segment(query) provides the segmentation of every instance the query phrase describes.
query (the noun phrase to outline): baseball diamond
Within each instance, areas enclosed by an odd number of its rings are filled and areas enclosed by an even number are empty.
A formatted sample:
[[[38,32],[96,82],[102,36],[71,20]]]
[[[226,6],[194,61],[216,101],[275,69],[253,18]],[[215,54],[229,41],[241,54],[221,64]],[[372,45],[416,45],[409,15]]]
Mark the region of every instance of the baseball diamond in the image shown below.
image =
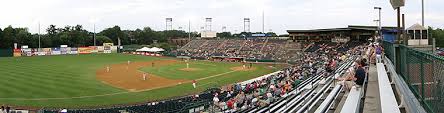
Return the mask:
[[[106,106],[112,105],[131,104],[164,99],[182,96],[200,92],[209,88],[246,80],[273,72],[282,68],[283,66],[278,66],[272,67],[266,64],[255,64],[252,69],[233,69],[240,67],[240,63],[202,61],[190,61],[190,68],[195,70],[187,70],[184,61],[178,59],[165,57],[152,57],[136,55],[122,54],[89,54],[85,55],[72,55],[52,56],[30,57],[18,57],[0,58],[0,68],[4,71],[0,71],[0,82],[4,87],[0,87],[0,104],[7,104],[16,106],[37,107],[61,107],[72,108]],[[190,83],[193,79],[199,81],[195,90]],[[144,72],[148,73],[147,80],[143,80],[142,76]],[[106,66],[110,66],[110,71],[106,72]],[[153,61],[155,64],[154,68],[151,66]],[[131,63],[127,64],[128,59]]]

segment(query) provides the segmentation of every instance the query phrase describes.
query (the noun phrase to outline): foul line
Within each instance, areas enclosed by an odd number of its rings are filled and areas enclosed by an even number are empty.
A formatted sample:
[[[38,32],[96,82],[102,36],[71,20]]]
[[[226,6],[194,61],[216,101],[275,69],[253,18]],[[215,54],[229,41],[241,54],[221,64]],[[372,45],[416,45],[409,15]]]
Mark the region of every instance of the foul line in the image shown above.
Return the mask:
[[[148,91],[161,88],[169,87],[177,85],[180,85],[178,84],[173,84],[169,85],[160,87],[156,87],[148,89],[133,91],[129,91],[113,93],[105,94],[96,95],[86,96],[72,97],[68,97],[50,98],[0,98],[0,100],[58,100],[73,99],[77,99],[88,98],[97,97],[110,96],[122,94],[132,93],[137,92],[141,92]],[[234,71],[231,71],[223,73],[210,76],[198,79],[196,80],[203,80],[211,78],[220,76],[231,73],[236,72],[236,70],[232,70]],[[192,81],[185,81],[187,82],[182,82],[184,83],[188,83]]]

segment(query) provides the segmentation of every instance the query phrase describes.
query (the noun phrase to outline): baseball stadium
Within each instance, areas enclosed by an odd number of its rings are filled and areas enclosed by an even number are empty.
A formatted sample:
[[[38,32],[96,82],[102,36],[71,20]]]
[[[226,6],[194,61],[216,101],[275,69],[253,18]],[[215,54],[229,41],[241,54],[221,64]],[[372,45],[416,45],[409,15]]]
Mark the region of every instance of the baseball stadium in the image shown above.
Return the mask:
[[[74,20],[80,11],[82,16],[94,14],[93,25],[66,25],[50,19],[51,16],[37,18],[51,23],[42,27],[39,19],[37,29],[16,18],[6,18],[8,26],[0,25],[0,113],[440,113],[444,112],[444,49],[444,29],[424,25],[424,13],[422,17],[422,24],[409,22],[419,14],[408,12],[414,9],[401,12],[401,8],[409,8],[413,5],[405,5],[405,0],[390,0],[390,4],[377,2],[377,7],[371,6],[370,11],[378,11],[377,25],[362,24],[364,20],[371,17],[349,18],[344,10],[323,10],[322,18],[334,16],[348,22],[356,22],[361,25],[348,25],[344,27],[333,27],[313,29],[314,25],[320,24],[331,25],[313,20],[307,21],[303,19],[306,14],[298,14],[298,24],[287,23],[290,27],[305,26],[311,29],[290,29],[282,26],[275,33],[271,28],[276,29],[276,23],[265,20],[265,10],[272,10],[274,14],[266,19],[277,19],[273,16],[285,13],[285,18],[291,18],[295,9],[278,6],[274,3],[259,0],[258,3],[268,4],[270,7],[263,6],[261,17],[249,16],[241,18],[235,13],[228,18],[218,16],[201,18],[201,23],[194,21],[195,16],[174,16],[164,18],[164,29],[160,30],[157,26],[139,28],[145,23],[127,19],[128,13],[133,20],[136,14],[149,13],[143,9],[163,11],[169,15],[183,15],[153,5],[146,9],[149,3],[167,7],[171,5],[155,2],[133,1],[123,2],[111,1],[112,5],[102,2],[90,1],[99,8],[84,8],[77,6],[75,2],[61,0],[55,4],[67,3],[69,7],[58,7],[64,11],[75,11],[69,14],[73,19],[66,19],[66,23],[82,23],[84,19]],[[392,18],[381,18],[382,6],[395,9],[386,10],[396,14],[397,26],[389,24],[382,26],[380,21]],[[218,1],[216,5],[209,6],[198,4],[200,8],[212,10],[222,7],[239,7],[225,4],[237,4],[248,9],[238,8],[250,11],[250,7],[241,2]],[[250,27],[256,19],[262,21],[262,32],[251,32]],[[243,23],[243,31],[238,32],[239,26],[229,24],[233,17]],[[177,7],[170,8],[188,10],[197,8],[176,8],[189,2],[177,1]],[[150,19],[164,17],[165,15],[150,12]],[[95,15],[106,15],[113,18],[97,19]],[[222,30],[215,30],[210,27],[222,25]],[[349,2],[360,7],[366,4]],[[192,31],[191,26],[198,26],[198,30]],[[224,19],[217,22],[213,25],[213,19]],[[286,6],[294,2],[282,1]],[[322,1],[334,6],[339,4]],[[181,25],[173,25],[173,17],[175,21]],[[96,22],[100,31],[96,33]],[[313,4],[318,1],[311,1],[306,4]],[[46,12],[44,8],[35,11]],[[101,8],[108,11],[99,13]],[[14,2],[4,2],[13,6]],[[346,3],[338,6],[346,8]],[[268,33],[264,27],[270,27]],[[359,13],[369,11],[362,9]],[[315,18],[319,15],[309,14]],[[109,27],[108,23],[116,26]],[[254,8],[262,6],[256,4]],[[17,20],[21,24],[14,24]],[[190,19],[184,22],[185,17]]]

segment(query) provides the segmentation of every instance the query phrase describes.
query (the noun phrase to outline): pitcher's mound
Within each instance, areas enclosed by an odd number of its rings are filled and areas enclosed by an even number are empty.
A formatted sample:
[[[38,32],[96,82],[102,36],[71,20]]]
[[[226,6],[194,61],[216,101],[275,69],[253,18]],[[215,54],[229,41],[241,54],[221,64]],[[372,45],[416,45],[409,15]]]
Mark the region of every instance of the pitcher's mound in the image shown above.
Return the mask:
[[[245,68],[242,66],[238,66],[240,67],[234,67],[230,68],[231,70],[240,71],[245,71],[256,70],[256,68],[254,67],[248,68],[248,66],[245,67]]]
[[[202,69],[194,68],[183,68],[178,70],[185,71],[197,71]]]

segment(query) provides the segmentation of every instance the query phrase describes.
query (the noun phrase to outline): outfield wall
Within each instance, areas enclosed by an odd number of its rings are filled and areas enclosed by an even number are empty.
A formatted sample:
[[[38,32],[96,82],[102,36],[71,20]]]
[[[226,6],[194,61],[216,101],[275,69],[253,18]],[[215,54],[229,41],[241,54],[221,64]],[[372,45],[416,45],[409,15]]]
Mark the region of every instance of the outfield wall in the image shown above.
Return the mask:
[[[0,57],[12,57],[13,55],[13,50],[11,49],[0,49]]]
[[[69,55],[84,54],[103,53],[117,53],[117,46],[89,46],[87,47],[65,47],[45,48],[28,48],[14,49],[10,49],[10,55],[5,55],[11,57],[12,56],[16,57],[25,56],[43,56],[62,55]],[[0,49],[0,56],[4,53],[6,54],[7,52],[3,52],[2,50],[4,49]]]

